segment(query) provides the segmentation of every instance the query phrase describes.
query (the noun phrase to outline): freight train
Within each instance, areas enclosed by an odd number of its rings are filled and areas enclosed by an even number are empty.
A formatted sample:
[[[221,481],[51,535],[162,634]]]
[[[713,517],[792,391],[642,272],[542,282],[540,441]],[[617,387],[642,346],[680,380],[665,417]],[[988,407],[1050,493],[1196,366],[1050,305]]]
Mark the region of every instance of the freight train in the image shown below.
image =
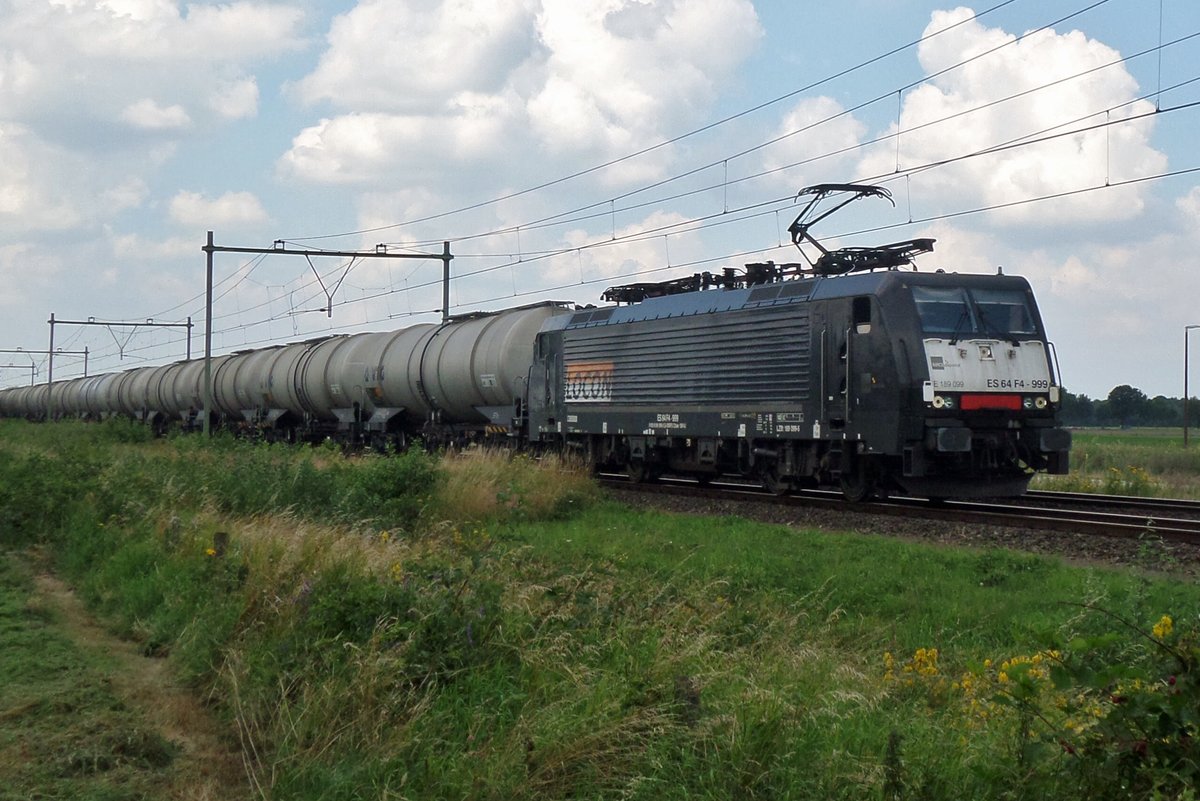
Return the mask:
[[[833,486],[855,501],[896,491],[934,498],[1020,495],[1035,472],[1067,473],[1071,437],[1058,423],[1060,385],[1053,353],[1028,282],[1019,276],[905,271],[915,254],[932,250],[932,239],[829,251],[810,238],[804,212],[792,228],[793,240],[817,245],[822,255],[805,265],[754,264],[672,281],[612,287],[603,294],[609,305],[583,307],[555,302],[464,316],[390,332],[336,336],[214,357],[211,422],[275,439],[299,440],[332,437],[363,444],[403,446],[416,437],[430,446],[496,439],[535,449],[557,448],[576,453],[597,469],[620,470],[643,482],[671,472],[707,481],[729,473],[749,477],[780,493],[799,487]],[[16,416],[131,417],[155,426],[197,427],[203,408],[204,360],[190,361],[0,391],[0,415]],[[805,190],[814,203],[840,191],[856,197],[886,194],[876,186],[822,185]]]

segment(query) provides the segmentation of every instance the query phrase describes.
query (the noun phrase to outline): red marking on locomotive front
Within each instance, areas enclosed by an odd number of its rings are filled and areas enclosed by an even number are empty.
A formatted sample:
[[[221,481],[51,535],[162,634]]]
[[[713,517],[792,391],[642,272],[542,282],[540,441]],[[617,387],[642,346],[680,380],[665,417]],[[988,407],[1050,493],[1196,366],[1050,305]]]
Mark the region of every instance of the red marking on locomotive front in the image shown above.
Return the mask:
[[[1019,395],[999,394],[965,394],[961,397],[960,408],[965,411],[986,409],[1017,410],[1022,409],[1022,400]]]

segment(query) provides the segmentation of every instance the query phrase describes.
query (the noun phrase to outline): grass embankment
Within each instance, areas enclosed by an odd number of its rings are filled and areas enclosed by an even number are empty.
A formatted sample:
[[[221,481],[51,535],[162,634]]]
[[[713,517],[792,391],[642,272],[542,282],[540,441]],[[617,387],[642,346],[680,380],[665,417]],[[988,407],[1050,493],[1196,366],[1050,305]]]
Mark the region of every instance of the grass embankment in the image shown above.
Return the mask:
[[[1191,745],[1198,721],[1195,626],[1200,596],[1193,585],[1060,564],[1028,555],[938,549],[874,537],[803,532],[733,519],[699,519],[626,509],[601,499],[584,477],[521,459],[473,456],[436,463],[423,455],[345,460],[329,452],[183,440],[135,444],[137,429],[90,426],[33,427],[9,423],[0,428],[0,524],[10,550],[41,541],[97,611],[150,652],[165,655],[220,712],[246,755],[255,787],[269,798],[828,798],[944,799],[1184,797],[1197,772]]]
[[[1182,429],[1147,428],[1143,429],[1089,429],[1073,431],[1070,474],[1066,476],[1037,476],[1031,486],[1035,489],[1088,492],[1155,497],[1200,498],[1200,431],[1193,432],[1188,449],[1183,447]]]
[[[0,799],[56,798],[111,799],[168,794],[169,782],[162,769],[171,764],[179,748],[145,723],[142,716],[122,703],[104,677],[109,666],[104,656],[87,653],[58,627],[53,611],[35,599],[32,574],[5,555],[0,556],[0,707]]]

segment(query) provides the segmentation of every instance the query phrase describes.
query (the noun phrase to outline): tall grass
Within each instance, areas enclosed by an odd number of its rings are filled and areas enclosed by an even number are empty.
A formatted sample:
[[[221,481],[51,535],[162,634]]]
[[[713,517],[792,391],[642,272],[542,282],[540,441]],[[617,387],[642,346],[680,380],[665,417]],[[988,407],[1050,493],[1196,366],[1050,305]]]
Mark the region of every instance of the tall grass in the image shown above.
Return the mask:
[[[1108,637],[1130,670],[1159,670],[1134,636],[1105,613],[1145,626],[1168,612],[1180,621],[1200,615],[1200,591],[1193,585],[1065,567],[1040,557],[993,551],[950,551],[872,537],[801,532],[729,518],[702,519],[626,509],[602,499],[583,473],[552,460],[473,452],[437,460],[416,453],[391,463],[304,449],[251,448],[232,441],[132,443],[86,430],[83,452],[59,429],[0,426],[0,479],[53,497],[54,503],[1,488],[8,543],[45,542],[96,609],[152,653],[167,654],[225,716],[244,750],[256,788],[267,798],[712,798],[1123,798],[1179,795],[1187,771],[1144,768],[1124,787],[1103,761],[1088,763],[1090,781],[1055,740],[1077,717],[1056,718],[1056,695],[1021,698],[1006,693],[986,658],[998,665],[1060,645]],[[1111,709],[1110,691],[1074,682],[1070,691]],[[998,700],[983,718],[967,686],[989,686]],[[1117,762],[1120,729],[1094,747]],[[1044,731],[1028,723],[1034,711],[1063,725]],[[49,526],[34,520],[49,509]]]
[[[555,453],[544,454],[535,461],[530,456],[485,449],[474,449],[449,455],[440,464],[443,484],[431,500],[430,514],[433,518],[462,522],[475,522],[493,519],[554,519],[568,516],[597,498],[596,486],[591,482],[583,465]]]

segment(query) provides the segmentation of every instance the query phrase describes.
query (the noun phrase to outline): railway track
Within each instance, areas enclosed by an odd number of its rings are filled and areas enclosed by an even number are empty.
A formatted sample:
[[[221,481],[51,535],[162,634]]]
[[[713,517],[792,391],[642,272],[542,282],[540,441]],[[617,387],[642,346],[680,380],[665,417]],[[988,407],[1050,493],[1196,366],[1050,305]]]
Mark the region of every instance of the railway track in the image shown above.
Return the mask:
[[[739,482],[714,482],[704,487],[684,479],[664,479],[655,484],[636,484],[623,477],[605,475],[600,478],[604,485],[618,491],[632,491],[718,499],[776,503],[784,506],[825,508],[865,514],[927,519],[948,522],[1052,531],[1129,539],[1153,536],[1172,542],[1200,545],[1200,502],[1178,500],[1094,495],[1081,493],[1031,492],[1026,498],[997,500],[961,500],[932,503],[926,499],[899,497],[862,504],[849,504],[836,492],[808,491],[775,497],[756,485]]]
[[[1124,496],[1074,492],[1040,491],[1029,491],[1023,500],[1029,502],[1051,504],[1082,504],[1093,508],[1134,509],[1200,517],[1200,501],[1181,499],[1153,498],[1137,496]]]

